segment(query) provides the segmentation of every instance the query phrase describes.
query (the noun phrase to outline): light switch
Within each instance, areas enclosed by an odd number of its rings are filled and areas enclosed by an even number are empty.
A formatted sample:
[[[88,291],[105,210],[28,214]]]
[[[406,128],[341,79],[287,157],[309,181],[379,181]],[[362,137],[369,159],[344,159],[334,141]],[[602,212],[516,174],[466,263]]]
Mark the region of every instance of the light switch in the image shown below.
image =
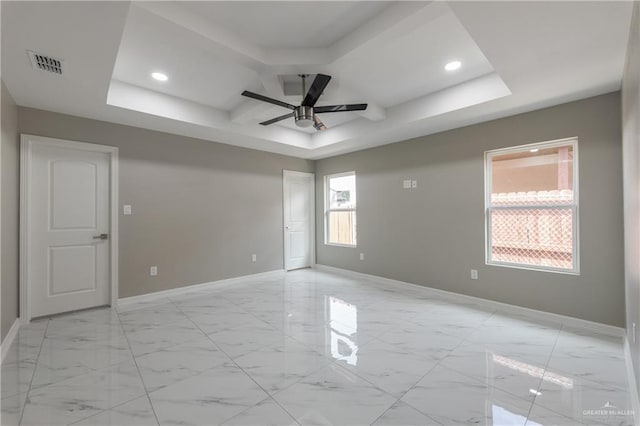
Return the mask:
[[[132,213],[132,206],[130,205],[124,205],[123,208],[123,214],[126,215],[131,215]]]
[[[403,183],[403,189],[410,189],[412,184],[411,180],[404,180]]]

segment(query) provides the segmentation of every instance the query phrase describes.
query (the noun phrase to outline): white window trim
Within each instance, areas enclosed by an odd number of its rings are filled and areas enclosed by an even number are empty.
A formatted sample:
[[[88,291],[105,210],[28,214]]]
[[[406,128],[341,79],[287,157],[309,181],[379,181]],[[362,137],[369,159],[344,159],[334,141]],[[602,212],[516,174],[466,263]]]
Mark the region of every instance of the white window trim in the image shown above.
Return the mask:
[[[353,248],[357,247],[357,229],[354,230],[355,236],[354,241],[355,239],[356,244],[347,244],[333,243],[329,241],[330,232],[329,225],[329,212],[354,212],[357,218],[357,179],[355,171],[349,171],[347,172],[337,173],[324,176],[324,202],[325,206],[324,210],[324,220],[325,236],[324,241],[325,245],[340,247]],[[356,207],[347,209],[330,209],[330,198],[329,183],[330,179],[335,178],[343,177],[346,176],[353,176],[356,181]],[[356,218],[356,228],[358,223]]]
[[[578,137],[566,138],[486,151],[484,156],[485,212],[485,265],[547,272],[575,275],[580,275],[579,229],[579,170]],[[556,208],[573,208],[572,232],[573,236],[573,254],[574,264],[573,269],[567,269],[514,263],[491,261],[491,210],[498,208],[525,208],[547,207]],[[497,155],[501,155],[528,150],[533,148],[544,149],[557,147],[571,145],[573,149],[573,194],[574,200],[573,204],[538,206],[507,206],[491,207],[492,169],[492,158]]]

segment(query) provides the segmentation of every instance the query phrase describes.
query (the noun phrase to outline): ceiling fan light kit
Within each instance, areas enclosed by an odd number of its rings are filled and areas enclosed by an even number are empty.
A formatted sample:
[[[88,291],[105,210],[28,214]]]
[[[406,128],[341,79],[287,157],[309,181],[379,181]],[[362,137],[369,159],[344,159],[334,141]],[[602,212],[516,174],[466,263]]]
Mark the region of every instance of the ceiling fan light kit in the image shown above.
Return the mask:
[[[294,110],[294,114],[295,124],[299,127],[306,128],[312,126],[314,123],[314,111],[313,107],[303,106],[299,106]]]
[[[305,86],[307,74],[301,74],[302,84],[302,92],[305,96],[300,106],[296,106],[252,92],[246,91],[242,93],[243,96],[269,103],[293,110],[293,112],[259,123],[265,126],[293,117],[297,127],[306,128],[313,126],[317,131],[322,131],[327,129],[323,122],[315,114],[348,111],[357,111],[366,110],[368,104],[349,104],[322,106],[314,108],[316,103],[331,79],[330,75],[318,74],[307,92]]]

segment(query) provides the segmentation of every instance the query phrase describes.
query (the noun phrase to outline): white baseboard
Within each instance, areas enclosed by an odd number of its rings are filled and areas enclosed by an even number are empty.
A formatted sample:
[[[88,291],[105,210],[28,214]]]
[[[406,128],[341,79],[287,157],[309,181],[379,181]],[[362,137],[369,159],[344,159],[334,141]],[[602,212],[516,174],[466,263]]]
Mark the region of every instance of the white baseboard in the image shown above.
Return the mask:
[[[630,394],[632,405],[631,409],[633,410],[634,424],[636,425],[640,425],[640,399],[638,393],[638,384],[634,372],[634,367],[632,359],[632,355],[628,337],[625,332],[624,341],[625,360],[626,362],[627,378],[630,389]]]
[[[537,310],[481,298],[447,291],[411,283],[353,271],[325,265],[317,264],[316,269],[364,279],[376,281],[384,284],[400,286],[409,286],[420,289],[425,292],[454,301],[465,301],[503,312],[513,313],[536,319],[541,319],[556,322],[573,327],[584,329],[603,334],[616,337],[624,337],[625,333],[624,328],[599,323],[572,317]]]
[[[0,356],[0,363],[3,362],[14,340],[17,335],[21,323],[20,318],[16,318],[14,322],[9,331],[0,345],[1,349],[0,350],[1,355]]]
[[[236,283],[240,281],[251,279],[272,277],[279,274],[283,274],[285,270],[275,270],[254,274],[236,277],[215,281],[191,285],[171,289],[118,299],[118,306],[125,306],[128,304],[151,301],[172,296],[180,295],[195,291],[203,290],[210,287],[216,287]]]

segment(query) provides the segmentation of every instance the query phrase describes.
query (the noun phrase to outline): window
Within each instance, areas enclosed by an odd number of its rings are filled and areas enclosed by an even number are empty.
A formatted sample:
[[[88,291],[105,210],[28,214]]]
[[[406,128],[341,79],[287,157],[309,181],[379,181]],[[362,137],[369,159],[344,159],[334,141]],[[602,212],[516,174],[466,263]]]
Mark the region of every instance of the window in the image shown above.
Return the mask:
[[[325,244],[356,247],[356,180],[355,171],[325,176]]]
[[[573,138],[486,152],[486,186],[487,260],[488,264],[573,273],[579,273],[578,250],[578,172],[577,139]]]

